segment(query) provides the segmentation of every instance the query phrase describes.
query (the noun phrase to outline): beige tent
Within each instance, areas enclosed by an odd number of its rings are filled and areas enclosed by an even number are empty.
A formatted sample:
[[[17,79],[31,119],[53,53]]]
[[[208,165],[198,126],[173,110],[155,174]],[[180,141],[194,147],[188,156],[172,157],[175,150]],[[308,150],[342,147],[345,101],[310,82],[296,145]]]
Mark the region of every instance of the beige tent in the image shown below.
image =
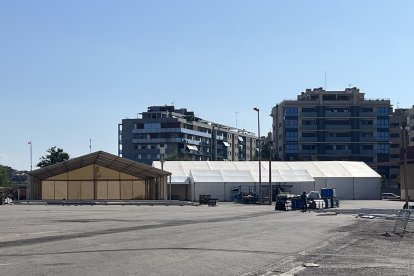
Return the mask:
[[[30,199],[45,200],[149,200],[167,199],[167,178],[171,173],[143,164],[110,154],[102,151],[99,151],[94,153],[71,159],[70,160],[35,170],[29,173],[30,193]]]

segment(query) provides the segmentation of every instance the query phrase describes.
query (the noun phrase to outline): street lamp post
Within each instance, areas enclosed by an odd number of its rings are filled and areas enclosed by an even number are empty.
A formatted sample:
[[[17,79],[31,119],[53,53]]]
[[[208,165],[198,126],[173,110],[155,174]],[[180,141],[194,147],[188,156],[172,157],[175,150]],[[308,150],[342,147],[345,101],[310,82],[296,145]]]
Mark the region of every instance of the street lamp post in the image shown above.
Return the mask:
[[[165,148],[164,144],[161,144],[160,147],[160,158],[161,166],[161,170],[164,170],[165,154]],[[169,196],[170,201],[171,199],[171,177],[170,175]],[[167,198],[168,200],[168,195]]]
[[[272,205],[272,194],[273,196],[272,189],[272,160],[273,150],[272,141],[269,141],[269,205]]]
[[[32,176],[30,176],[30,183],[28,183],[28,185],[26,195],[26,199],[31,199],[31,196],[30,196],[32,188]],[[32,171],[32,141],[29,141],[28,143],[30,146],[30,171]]]
[[[30,146],[30,171],[32,171],[32,141],[29,141],[28,143]]]
[[[258,138],[259,144],[258,148],[259,160],[259,203],[262,204],[262,192],[261,175],[261,144],[260,127],[260,112],[259,108],[255,108],[257,107],[253,108],[257,113],[258,123]]]

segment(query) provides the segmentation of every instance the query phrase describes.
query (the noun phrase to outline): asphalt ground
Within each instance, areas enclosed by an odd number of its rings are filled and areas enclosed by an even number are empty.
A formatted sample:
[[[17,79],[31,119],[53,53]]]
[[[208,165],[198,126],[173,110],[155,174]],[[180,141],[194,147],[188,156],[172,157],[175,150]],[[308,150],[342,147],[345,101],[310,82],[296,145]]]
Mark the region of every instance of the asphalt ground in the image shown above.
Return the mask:
[[[198,206],[112,206],[6,205],[0,206],[0,275],[237,275],[414,275],[414,262],[411,258],[414,236],[407,232],[403,238],[393,234],[396,214],[404,202],[386,201],[342,201],[339,208],[302,213],[298,211],[274,211],[274,206],[242,205],[230,203],[219,203],[218,207]],[[409,221],[407,231],[414,231],[413,223]],[[361,218],[365,215],[373,215],[373,219]]]

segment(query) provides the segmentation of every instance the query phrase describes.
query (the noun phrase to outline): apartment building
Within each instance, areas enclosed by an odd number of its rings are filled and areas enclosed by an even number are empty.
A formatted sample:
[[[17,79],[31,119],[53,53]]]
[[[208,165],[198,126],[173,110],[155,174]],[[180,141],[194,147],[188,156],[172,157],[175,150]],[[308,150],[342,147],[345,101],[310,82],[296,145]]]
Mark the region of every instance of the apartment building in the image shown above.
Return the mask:
[[[390,120],[390,170],[388,182],[387,184],[392,185],[397,185],[400,181],[400,169],[401,151],[404,147],[404,142],[408,141],[403,139],[404,131],[404,127],[407,123],[407,119],[409,115],[409,109],[401,108],[396,108],[392,113]]]
[[[130,119],[123,119],[121,124],[118,125],[118,155],[132,160],[151,165],[154,160],[197,160],[201,161],[216,160],[245,161],[254,160],[256,153],[256,142],[257,138],[254,133],[208,121],[193,115],[195,113],[184,108],[177,109],[172,106],[152,106],[148,107],[146,112],[140,113],[140,118]]]
[[[409,146],[414,146],[414,105],[412,108],[408,110],[408,142]]]
[[[275,146],[276,158],[284,160],[342,160],[363,161],[367,163],[388,162],[390,155],[390,125],[391,105],[389,99],[366,99],[364,94],[359,89],[355,88],[347,88],[343,91],[326,91],[322,88],[308,89],[297,96],[297,100],[284,100],[272,108],[271,116],[273,117],[273,142]],[[378,167],[377,171],[385,177],[389,177],[389,167]]]

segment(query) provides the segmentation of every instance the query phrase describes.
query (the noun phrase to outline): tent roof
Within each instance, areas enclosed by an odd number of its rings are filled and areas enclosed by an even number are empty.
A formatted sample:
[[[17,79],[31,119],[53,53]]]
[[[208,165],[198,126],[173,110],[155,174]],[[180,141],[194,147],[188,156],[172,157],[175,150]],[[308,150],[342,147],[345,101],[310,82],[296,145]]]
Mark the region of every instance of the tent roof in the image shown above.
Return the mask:
[[[158,177],[171,175],[171,173],[160,169],[117,156],[101,151],[100,151],[74,158],[69,160],[35,170],[27,173],[32,176],[41,179],[46,179],[50,177],[71,171],[94,164],[143,179],[149,179]]]
[[[258,161],[165,161],[164,168],[172,173],[172,178],[176,179],[180,178],[188,183],[189,178],[196,182],[259,182]],[[378,174],[363,162],[345,161],[299,161],[295,162],[279,161],[272,161],[272,182],[305,182],[314,181],[314,178],[339,178],[350,177],[381,178]],[[262,182],[268,182],[269,168],[269,163],[266,161],[261,161],[261,178]],[[154,161],[153,166],[158,168],[162,167],[160,161]],[[183,181],[174,183],[184,183]]]

